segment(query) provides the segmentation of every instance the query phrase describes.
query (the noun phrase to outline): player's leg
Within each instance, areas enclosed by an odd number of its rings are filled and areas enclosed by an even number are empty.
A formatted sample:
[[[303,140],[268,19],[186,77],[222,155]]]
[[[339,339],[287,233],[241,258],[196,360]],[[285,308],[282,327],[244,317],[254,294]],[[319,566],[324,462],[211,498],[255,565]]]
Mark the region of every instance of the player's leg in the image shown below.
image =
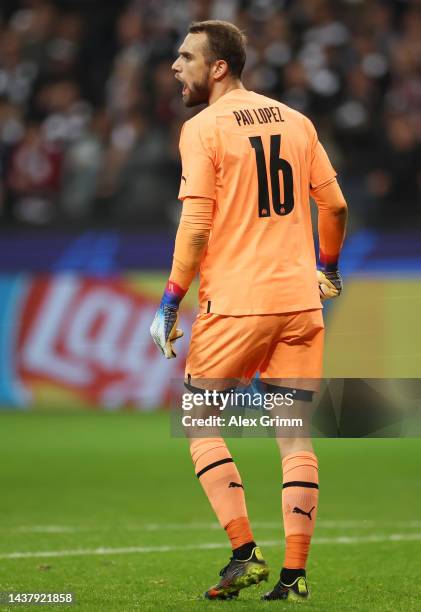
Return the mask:
[[[311,446],[309,439],[293,440],[278,439],[282,460],[282,508],[285,538],[285,552],[280,577],[281,584],[272,596],[278,598],[290,598],[297,594],[302,597],[308,597],[308,588],[305,580],[307,561],[310,549],[311,539],[314,531],[317,515],[319,496],[318,460]]]
[[[211,599],[228,599],[237,596],[240,589],[267,579],[268,573],[268,568],[254,539],[248,516],[242,480],[235,463],[223,439],[219,438],[197,438],[190,441],[190,448],[196,474],[222,527],[226,532],[232,546],[232,559],[222,571],[220,581],[205,592],[205,597]]]
[[[248,517],[242,480],[235,463],[222,437],[213,438],[197,438],[190,440],[190,450],[196,475],[205,492],[219,522],[229,537],[233,551],[233,556],[237,558],[248,558],[256,545],[253,536]]]
[[[306,580],[306,567],[317,514],[319,493],[318,460],[314,452],[310,434],[310,425],[313,408],[313,391],[317,390],[322,368],[324,328],[321,311],[315,310],[288,315],[282,330],[281,338],[269,359],[261,377],[272,382],[278,381],[279,386],[293,387],[297,389],[293,409],[294,415],[302,417],[303,427],[281,433],[276,437],[282,461],[282,508],[285,537],[285,553],[279,581],[273,590],[264,597],[268,599],[285,599],[297,597],[304,598],[309,595]]]
[[[235,463],[222,437],[215,435],[208,437],[197,437],[197,429],[190,441],[190,450],[196,474],[221,525],[225,530],[230,541],[232,549],[232,561],[221,571],[221,580],[206,592],[206,597],[213,599],[226,599],[237,595],[240,589],[267,579],[269,571],[255,542],[248,516],[242,480]],[[253,340],[252,327],[256,317],[224,317],[212,314],[198,316],[192,330],[192,336],[186,364],[186,380],[190,388],[223,390],[231,387],[245,378],[248,371],[253,370],[252,361],[256,361],[256,366],[261,361],[264,348],[257,346]]]

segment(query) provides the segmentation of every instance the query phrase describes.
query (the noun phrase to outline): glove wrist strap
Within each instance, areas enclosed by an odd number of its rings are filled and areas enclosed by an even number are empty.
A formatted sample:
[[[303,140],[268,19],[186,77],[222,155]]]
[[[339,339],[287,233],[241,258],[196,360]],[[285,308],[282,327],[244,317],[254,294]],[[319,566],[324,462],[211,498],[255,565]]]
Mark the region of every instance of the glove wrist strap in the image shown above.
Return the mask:
[[[173,307],[178,308],[181,301],[186,294],[186,290],[183,289],[178,285],[169,279],[164,291],[161,301],[161,306],[165,306],[164,305]]]
[[[320,250],[319,253],[319,269],[324,272],[335,272],[338,270],[338,266],[339,254],[335,255],[329,255]]]

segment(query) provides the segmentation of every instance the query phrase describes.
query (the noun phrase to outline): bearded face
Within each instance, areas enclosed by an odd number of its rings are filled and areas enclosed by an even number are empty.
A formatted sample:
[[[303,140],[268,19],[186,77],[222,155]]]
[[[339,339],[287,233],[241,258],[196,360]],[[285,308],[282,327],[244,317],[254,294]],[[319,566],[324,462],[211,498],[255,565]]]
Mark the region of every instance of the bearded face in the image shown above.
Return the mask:
[[[172,66],[176,79],[182,83],[182,95],[183,101],[186,107],[191,107],[202,104],[207,104],[210,96],[210,77],[211,67],[206,57],[207,44],[207,37],[205,33],[187,34],[179,50],[179,56]]]

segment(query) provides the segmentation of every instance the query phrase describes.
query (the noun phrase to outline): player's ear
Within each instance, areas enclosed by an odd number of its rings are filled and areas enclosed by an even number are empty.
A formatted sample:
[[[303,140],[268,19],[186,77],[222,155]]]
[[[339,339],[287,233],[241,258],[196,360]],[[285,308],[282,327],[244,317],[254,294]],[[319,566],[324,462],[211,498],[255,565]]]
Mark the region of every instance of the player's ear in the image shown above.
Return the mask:
[[[215,80],[219,81],[223,78],[224,78],[228,71],[228,65],[226,61],[224,60],[217,60],[213,65],[213,76]]]

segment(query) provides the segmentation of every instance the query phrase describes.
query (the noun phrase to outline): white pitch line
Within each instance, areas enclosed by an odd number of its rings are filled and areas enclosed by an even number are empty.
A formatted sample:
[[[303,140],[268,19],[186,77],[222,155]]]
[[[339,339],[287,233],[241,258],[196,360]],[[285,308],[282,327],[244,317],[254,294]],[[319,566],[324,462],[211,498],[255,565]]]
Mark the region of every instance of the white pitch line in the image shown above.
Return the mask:
[[[69,526],[57,525],[34,525],[30,526],[19,526],[11,529],[11,531],[25,533],[74,533],[82,530],[81,528]]]
[[[205,543],[196,545],[172,546],[143,546],[112,548],[102,547],[91,549],[81,549],[54,551],[38,551],[6,553],[0,554],[0,559],[4,560],[34,558],[44,558],[61,557],[111,555],[141,553],[154,553],[184,551],[195,551],[227,548],[227,543]],[[348,537],[348,536],[312,538],[312,544],[353,544],[376,543],[411,541],[421,541],[421,533],[414,533],[412,534],[393,534],[385,535],[380,534],[376,535]],[[283,544],[278,540],[269,540],[258,543],[263,547],[271,547],[280,546]]]
[[[403,521],[385,521],[363,520],[329,520],[319,519],[317,522],[317,529],[359,529],[389,527],[404,529],[421,528],[421,520]],[[121,526],[122,531],[179,531],[202,530],[220,530],[221,528],[219,524],[215,522],[197,522],[193,523],[161,523],[131,524]],[[76,533],[81,532],[94,533],[108,531],[107,526],[100,529],[88,526],[44,525],[29,525],[6,528],[0,528],[0,533],[43,533],[47,534]],[[283,526],[281,518],[279,521],[253,522],[253,526],[257,529],[279,529]]]
[[[403,528],[401,529],[421,528],[421,521],[414,520],[412,521],[385,521],[363,520],[328,520],[318,519],[316,524],[318,529],[346,529],[361,528],[384,527]],[[176,531],[178,530],[183,531],[204,529],[221,530],[220,524],[211,522],[207,523],[203,523],[150,523],[139,526],[132,526],[128,528],[133,530],[158,531],[163,530]],[[258,529],[276,529],[282,527],[282,519],[276,522],[275,521],[267,522],[252,521],[252,527]]]

